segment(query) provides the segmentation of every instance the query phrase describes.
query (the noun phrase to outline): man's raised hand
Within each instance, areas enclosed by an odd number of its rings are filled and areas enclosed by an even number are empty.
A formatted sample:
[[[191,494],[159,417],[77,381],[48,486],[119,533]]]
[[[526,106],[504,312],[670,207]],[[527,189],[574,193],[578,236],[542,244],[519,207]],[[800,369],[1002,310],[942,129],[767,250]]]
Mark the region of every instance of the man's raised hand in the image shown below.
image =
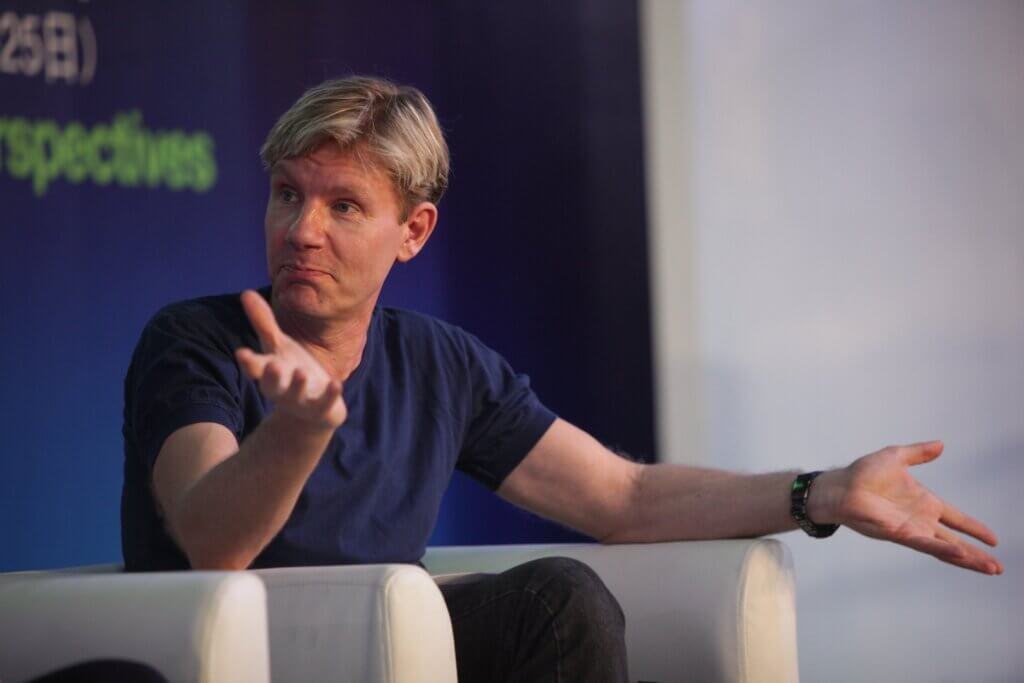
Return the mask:
[[[236,360],[247,375],[258,382],[263,395],[275,402],[275,408],[318,428],[333,429],[341,425],[347,417],[347,410],[343,400],[341,382],[330,377],[326,370],[304,347],[281,330],[268,303],[254,290],[246,290],[241,296],[243,308],[260,340],[261,354],[244,347],[236,350]]]
[[[835,521],[869,537],[892,541],[931,555],[941,560],[961,567],[988,574],[1001,574],[1004,568],[997,559],[956,532],[960,532],[994,547],[997,542],[995,535],[984,523],[970,517],[932,493],[910,474],[909,467],[930,462],[941,454],[944,445],[938,440],[903,446],[892,446],[858,459],[845,469],[824,473],[819,480],[828,476],[829,483],[821,492],[819,509],[820,521],[810,509],[812,520],[824,522]]]

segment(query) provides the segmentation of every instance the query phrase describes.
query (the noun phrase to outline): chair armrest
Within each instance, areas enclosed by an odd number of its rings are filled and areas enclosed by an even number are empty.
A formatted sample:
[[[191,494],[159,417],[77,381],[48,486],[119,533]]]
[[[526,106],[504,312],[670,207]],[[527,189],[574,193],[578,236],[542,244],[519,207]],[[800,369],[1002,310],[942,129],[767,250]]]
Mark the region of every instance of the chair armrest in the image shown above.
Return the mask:
[[[19,683],[72,664],[99,659],[123,659],[145,664],[155,668],[172,683],[200,681],[206,683],[269,683],[269,669],[264,586],[257,578],[240,572],[80,573],[64,570],[52,572],[30,572],[0,576],[0,679],[5,683]]]
[[[441,593],[429,575],[417,565],[381,565],[279,568],[252,571],[263,581],[267,592],[272,678],[275,683],[315,681],[356,681],[456,683],[456,666],[450,618]]]
[[[735,681],[743,683],[792,682],[798,681],[794,579],[791,557],[785,545],[773,539],[756,539],[603,546],[595,544],[429,548],[423,563],[435,575],[469,572],[498,572],[536,558],[555,555],[576,558],[593,568],[620,602],[626,616],[626,636],[631,678],[646,681]]]

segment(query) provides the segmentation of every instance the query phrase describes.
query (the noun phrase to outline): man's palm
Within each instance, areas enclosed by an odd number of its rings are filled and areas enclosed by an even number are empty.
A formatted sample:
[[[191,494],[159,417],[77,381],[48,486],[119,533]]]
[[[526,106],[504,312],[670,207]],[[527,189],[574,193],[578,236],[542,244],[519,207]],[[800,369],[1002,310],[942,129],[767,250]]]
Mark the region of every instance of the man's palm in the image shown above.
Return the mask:
[[[838,516],[843,524],[866,536],[895,542],[932,555],[951,564],[986,573],[1002,573],[1002,567],[996,559],[974,544],[968,542],[952,530],[962,532],[992,546],[996,545],[996,537],[983,523],[966,515],[931,492],[910,474],[909,467],[929,462],[940,455],[943,447],[941,442],[927,442],[908,446],[890,447],[858,459],[845,470],[844,474],[848,479],[845,492],[839,503]]]

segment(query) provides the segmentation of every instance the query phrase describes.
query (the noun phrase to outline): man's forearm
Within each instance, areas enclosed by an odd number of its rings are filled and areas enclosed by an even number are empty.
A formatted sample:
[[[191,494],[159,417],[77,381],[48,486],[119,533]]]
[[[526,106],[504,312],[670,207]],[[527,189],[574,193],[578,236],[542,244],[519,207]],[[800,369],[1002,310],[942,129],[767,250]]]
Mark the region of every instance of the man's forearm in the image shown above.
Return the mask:
[[[630,512],[622,527],[602,540],[612,543],[752,537],[795,529],[796,525],[790,514],[790,487],[797,473],[787,472],[750,475],[681,465],[658,464],[639,466]],[[815,521],[822,523],[827,521],[823,510]]]
[[[220,462],[190,488],[179,500],[170,528],[195,569],[242,569],[248,566],[285,524],[305,483],[315,467],[328,443],[333,430],[314,429],[287,415],[272,412],[241,444],[238,453]]]

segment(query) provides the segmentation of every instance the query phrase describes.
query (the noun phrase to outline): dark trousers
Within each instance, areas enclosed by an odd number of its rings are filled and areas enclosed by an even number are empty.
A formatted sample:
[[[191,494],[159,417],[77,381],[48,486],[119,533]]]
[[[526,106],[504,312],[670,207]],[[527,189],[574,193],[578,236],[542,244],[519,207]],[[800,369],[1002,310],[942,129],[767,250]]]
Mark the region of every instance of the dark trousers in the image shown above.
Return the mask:
[[[440,585],[451,616],[454,633],[459,683],[508,681],[566,683],[581,681],[592,683],[628,681],[624,634],[624,618],[620,606],[597,575],[586,564],[567,558],[544,558],[520,565],[500,574],[482,575],[469,582]]]

